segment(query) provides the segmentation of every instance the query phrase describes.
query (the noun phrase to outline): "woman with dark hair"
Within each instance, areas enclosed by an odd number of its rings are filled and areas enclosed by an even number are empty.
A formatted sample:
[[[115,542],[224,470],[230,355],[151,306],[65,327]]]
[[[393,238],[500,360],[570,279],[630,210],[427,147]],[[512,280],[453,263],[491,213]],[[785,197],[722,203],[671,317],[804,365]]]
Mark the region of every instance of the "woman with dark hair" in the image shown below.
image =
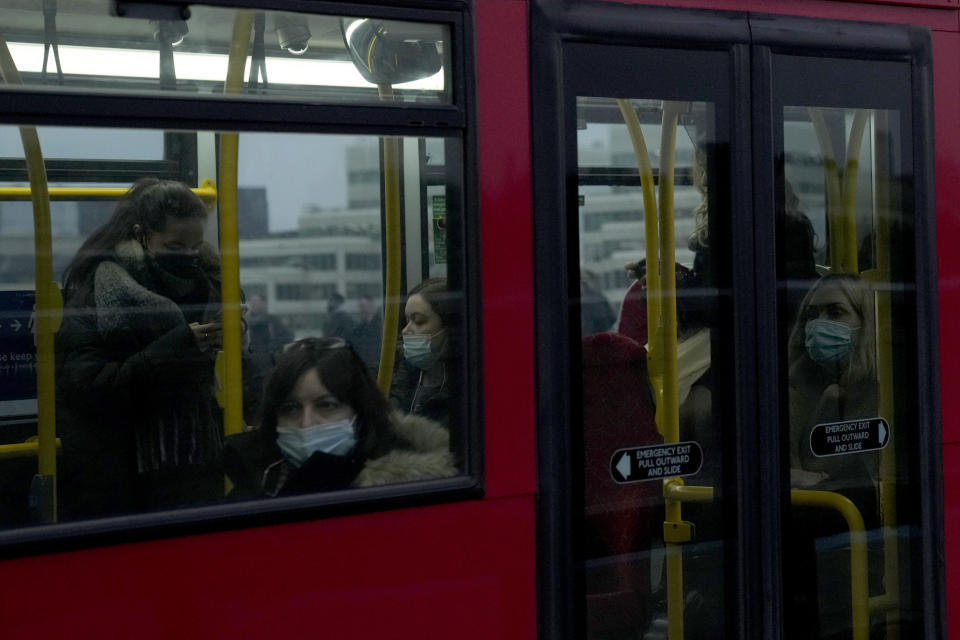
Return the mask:
[[[456,350],[453,346],[453,331],[458,325],[455,317],[457,306],[448,292],[446,280],[442,278],[432,278],[421,282],[410,291],[404,309],[406,324],[402,330],[403,359],[398,368],[391,391],[391,399],[395,406],[403,411],[425,416],[449,426],[451,373],[448,362]]]
[[[449,477],[458,473],[449,449],[449,433],[440,425],[421,417],[390,413],[363,361],[342,338],[307,338],[294,343],[281,355],[265,387],[260,429],[227,438],[225,457],[226,472],[235,485],[233,497],[240,498],[287,495]]]
[[[63,442],[62,509],[64,518],[103,516],[213,501],[222,496],[222,415],[215,398],[214,358],[221,345],[219,263],[215,250],[203,241],[208,210],[197,196],[180,182],[142,178],[120,199],[110,220],[86,240],[65,272],[65,318],[56,338],[58,430]]]

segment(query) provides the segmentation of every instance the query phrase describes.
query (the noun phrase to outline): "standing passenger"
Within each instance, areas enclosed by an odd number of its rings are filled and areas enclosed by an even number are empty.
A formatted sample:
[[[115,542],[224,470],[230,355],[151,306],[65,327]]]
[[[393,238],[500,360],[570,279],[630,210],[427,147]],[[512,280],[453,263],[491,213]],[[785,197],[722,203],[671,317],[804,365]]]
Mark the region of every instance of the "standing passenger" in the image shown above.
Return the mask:
[[[215,398],[214,360],[222,341],[219,264],[214,249],[203,242],[207,209],[197,196],[180,182],[142,178],[120,199],[110,220],[86,240],[65,272],[65,318],[56,338],[58,428],[65,449],[62,483],[64,517],[71,518],[111,515],[214,501],[222,495],[221,445],[222,415]]]

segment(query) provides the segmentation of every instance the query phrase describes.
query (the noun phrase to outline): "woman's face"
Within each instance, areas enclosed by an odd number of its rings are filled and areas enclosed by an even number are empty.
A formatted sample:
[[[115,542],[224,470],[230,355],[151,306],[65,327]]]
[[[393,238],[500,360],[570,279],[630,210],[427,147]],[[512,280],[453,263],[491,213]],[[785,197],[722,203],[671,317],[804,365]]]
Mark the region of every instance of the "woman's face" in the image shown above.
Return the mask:
[[[444,328],[441,318],[421,295],[415,294],[409,297],[405,306],[405,317],[407,322],[402,331],[403,334],[414,335],[433,335],[432,345],[433,351],[440,352],[445,342],[445,334],[440,333]]]
[[[839,285],[833,283],[829,283],[818,288],[811,298],[805,314],[804,322],[819,318],[842,323],[852,328],[858,328],[861,324],[861,318],[853,307],[849,299]]]
[[[164,230],[148,233],[144,239],[147,251],[155,255],[164,254],[195,254],[203,242],[205,229],[205,218],[175,218],[167,216]]]
[[[278,408],[277,426],[281,428],[305,428],[320,424],[327,424],[354,417],[355,413],[352,407],[338,400],[324,385],[316,368],[311,368],[300,377],[289,396]]]

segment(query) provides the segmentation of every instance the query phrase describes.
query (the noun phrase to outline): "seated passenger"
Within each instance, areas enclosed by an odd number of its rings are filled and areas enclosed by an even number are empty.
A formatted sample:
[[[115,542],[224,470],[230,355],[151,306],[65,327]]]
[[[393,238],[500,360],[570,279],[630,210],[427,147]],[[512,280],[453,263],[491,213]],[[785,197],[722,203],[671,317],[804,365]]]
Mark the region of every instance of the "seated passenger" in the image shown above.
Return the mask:
[[[840,493],[854,503],[868,530],[880,526],[877,490],[878,455],[872,452],[816,458],[810,448],[810,434],[815,425],[878,416],[873,301],[869,288],[855,275],[840,274],[823,276],[804,296],[789,342],[789,438],[790,482],[792,488]],[[851,614],[849,552],[839,535],[849,530],[841,515],[829,509],[793,505],[790,510],[790,526],[786,542],[788,562],[785,567],[785,583],[791,585],[787,609],[789,639],[821,638],[821,620],[838,620],[848,626]],[[871,544],[868,570],[870,595],[879,594],[882,554]]]
[[[180,182],[142,178],[120,199],[110,220],[86,240],[65,272],[65,317],[56,338],[57,428],[63,442],[62,515],[65,519],[107,515],[209,502],[222,497],[222,412],[215,398],[214,360],[222,342],[219,261],[213,248],[203,243],[207,209],[197,196]]]
[[[452,354],[450,328],[456,325],[452,321],[456,306],[447,294],[446,279],[434,278],[421,282],[410,291],[405,307],[406,324],[402,331],[403,359],[398,368],[391,391],[391,399],[396,407],[405,412],[425,416],[449,426],[450,400],[448,361]]]
[[[867,286],[856,275],[836,274],[822,277],[802,300],[797,320],[789,340],[789,390],[791,485],[795,488],[814,488],[824,490],[871,487],[876,462],[870,454],[815,459],[809,448],[810,431],[818,424],[877,416],[877,401],[873,301]]]
[[[235,487],[232,496],[236,498],[287,495],[449,477],[457,474],[457,470],[449,448],[449,434],[444,427],[425,418],[388,412],[387,405],[370,376],[362,360],[346,342],[338,338],[307,338],[294,343],[281,355],[266,385],[262,407],[263,422],[257,430],[229,437],[226,444],[225,468]]]

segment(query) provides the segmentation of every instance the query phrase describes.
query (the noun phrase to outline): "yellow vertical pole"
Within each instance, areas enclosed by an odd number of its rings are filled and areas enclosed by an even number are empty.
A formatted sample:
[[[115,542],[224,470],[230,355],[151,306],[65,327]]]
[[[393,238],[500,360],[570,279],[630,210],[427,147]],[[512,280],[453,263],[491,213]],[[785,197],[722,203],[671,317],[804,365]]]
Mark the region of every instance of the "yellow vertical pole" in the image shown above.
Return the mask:
[[[660,291],[654,293],[660,298],[661,328],[660,334],[663,363],[663,387],[662,402],[657,408],[658,417],[662,420],[662,432],[666,442],[679,442],[678,374],[677,367],[676,279],[674,225],[674,171],[676,136],[679,109],[677,103],[664,101],[662,118],[659,177],[659,209]],[[680,535],[676,540],[666,542],[666,564],[668,587],[668,640],[682,640],[684,636],[683,563],[682,544],[689,539]],[[665,529],[680,526],[682,522],[682,502],[667,497],[665,508]]]
[[[396,353],[397,332],[399,323],[401,295],[401,280],[400,193],[401,139],[396,136],[383,136],[384,205],[386,258],[384,305],[384,322],[382,330],[381,350],[378,374],[378,387],[385,396],[389,395]],[[393,99],[393,91],[391,85],[379,85],[380,100],[389,101]]]
[[[223,348],[218,358],[218,373],[222,390],[222,402],[224,410],[224,430],[227,435],[241,432],[243,427],[242,394],[242,338],[238,247],[239,239],[237,215],[238,203],[238,165],[239,139],[237,133],[222,133],[220,140],[220,206],[219,210],[223,319]],[[254,16],[251,10],[237,10],[229,53],[225,92],[229,94],[241,93],[243,87],[244,71]]]
[[[809,112],[821,151],[826,186],[830,260],[832,270],[838,272],[842,270],[845,229],[842,213],[842,195],[838,169],[834,149],[822,111],[818,108],[810,107]]]
[[[663,377],[662,353],[657,342],[657,337],[661,321],[659,291],[660,291],[659,224],[653,174],[648,151],[639,121],[631,101],[627,99],[618,99],[617,102],[628,131],[637,161],[642,193],[644,213],[646,264],[646,282],[647,326],[649,346],[648,357],[648,371],[658,407],[662,405]],[[658,419],[657,428],[663,434],[663,426]]]
[[[842,217],[844,229],[842,238],[843,244],[841,262],[841,272],[858,274],[857,217],[856,202],[859,159],[865,127],[868,121],[869,114],[868,110],[859,109],[855,111],[847,146],[846,167],[844,171],[842,193],[843,200]]]
[[[40,477],[42,498],[41,517],[44,522],[55,522],[57,517],[56,474],[56,440],[54,335],[58,329],[62,318],[62,297],[53,277],[52,256],[52,236],[48,187],[43,158],[36,128],[31,126],[20,126],[20,131],[31,189],[34,217],[35,273],[35,322],[37,370],[38,432],[38,473]],[[0,74],[6,84],[20,84],[20,77],[5,41],[0,38]]]

